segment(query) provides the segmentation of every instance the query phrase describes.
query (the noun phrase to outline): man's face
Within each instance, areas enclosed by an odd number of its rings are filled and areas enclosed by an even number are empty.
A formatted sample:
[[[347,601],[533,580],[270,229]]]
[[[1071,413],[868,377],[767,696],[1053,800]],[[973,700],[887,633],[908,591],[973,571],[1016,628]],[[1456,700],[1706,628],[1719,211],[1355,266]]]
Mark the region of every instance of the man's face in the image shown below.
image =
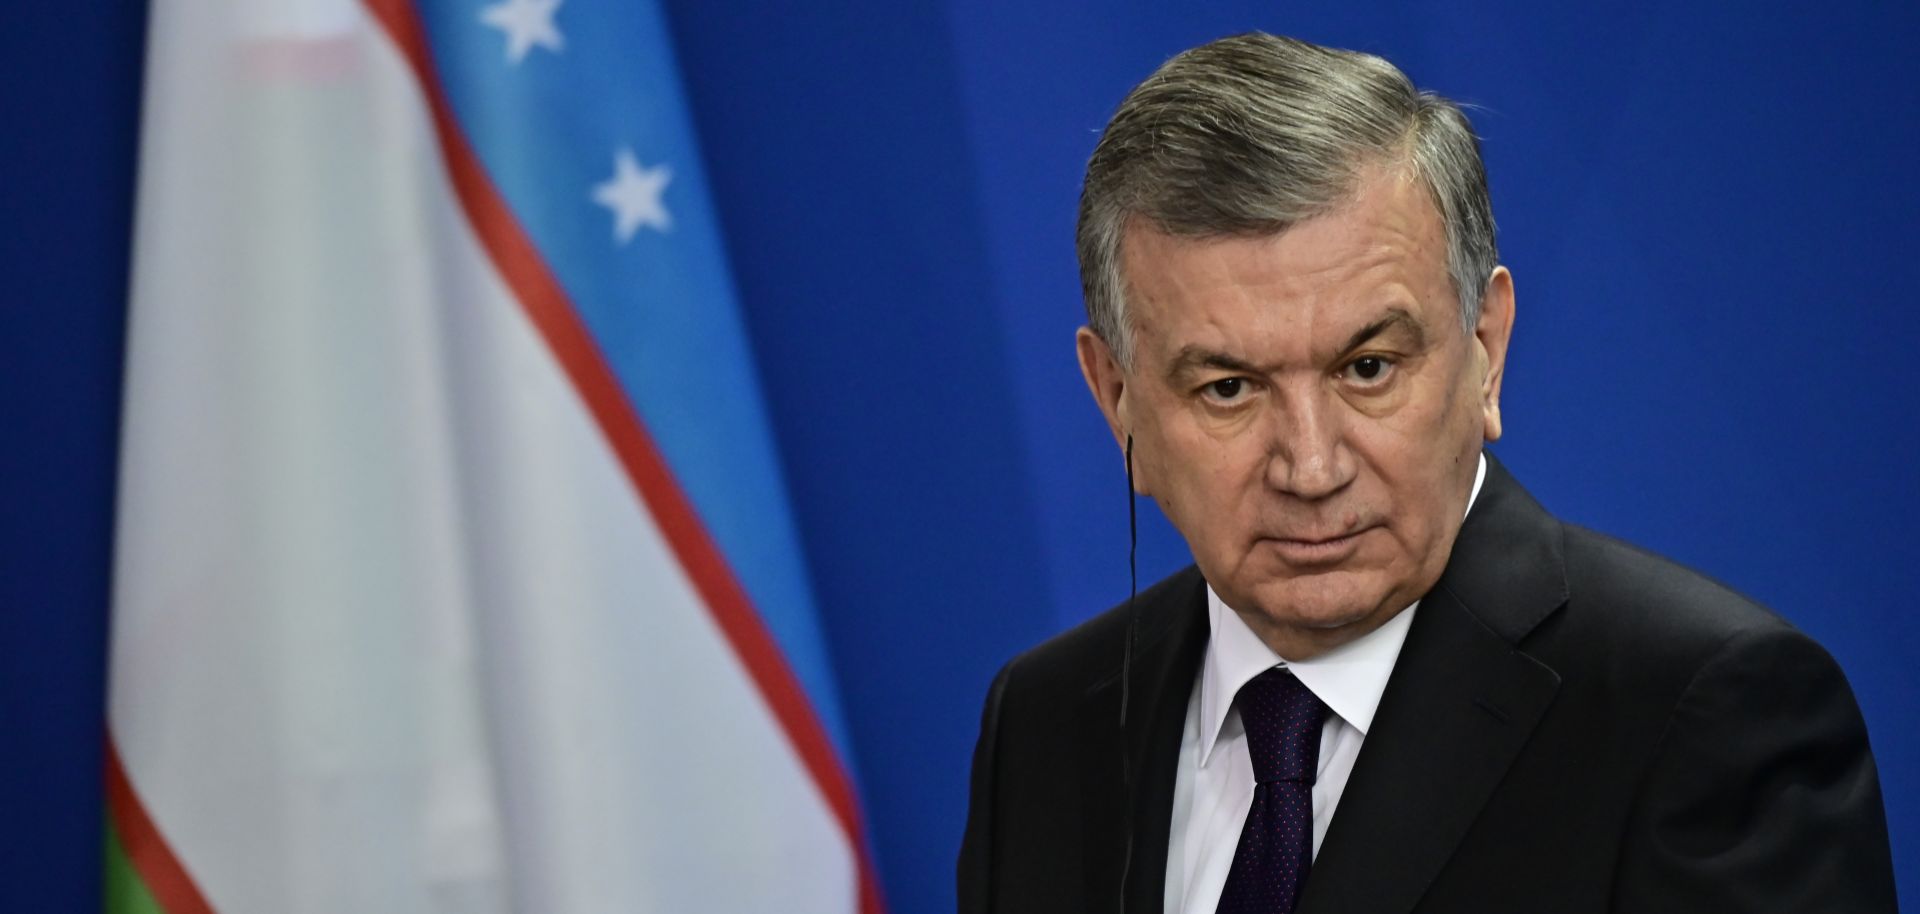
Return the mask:
[[[1207,581],[1283,658],[1304,659],[1370,631],[1428,591],[1444,569],[1465,510],[1482,441],[1499,437],[1498,387],[1513,312],[1511,279],[1496,270],[1475,332],[1463,330],[1447,273],[1444,227],[1423,183],[1403,170],[1380,168],[1365,172],[1352,199],[1323,215],[1268,237],[1173,238],[1136,222],[1124,234],[1121,259],[1135,334],[1132,366],[1122,371],[1103,342],[1083,328],[1079,342],[1082,369],[1118,438],[1133,437],[1136,489],[1154,499],[1187,540]]]

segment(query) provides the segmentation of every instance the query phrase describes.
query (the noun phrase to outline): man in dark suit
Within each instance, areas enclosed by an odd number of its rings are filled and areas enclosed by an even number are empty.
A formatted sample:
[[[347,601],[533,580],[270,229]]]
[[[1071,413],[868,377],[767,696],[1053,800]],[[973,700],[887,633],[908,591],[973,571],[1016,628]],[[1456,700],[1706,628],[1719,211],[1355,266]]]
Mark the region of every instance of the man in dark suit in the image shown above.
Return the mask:
[[[1078,337],[1080,364],[1141,494],[1152,496],[1191,546],[1197,564],[1005,666],[987,697],[958,881],[962,911],[1398,912],[1891,911],[1895,905],[1884,814],[1863,722],[1844,679],[1827,653],[1763,608],[1670,562],[1552,519],[1482,447],[1500,436],[1499,391],[1515,308],[1511,276],[1498,265],[1479,145],[1457,107],[1415,89],[1386,61],[1259,34],[1219,40],[1172,59],[1123,101],[1087,167],[1078,243],[1091,324]]]

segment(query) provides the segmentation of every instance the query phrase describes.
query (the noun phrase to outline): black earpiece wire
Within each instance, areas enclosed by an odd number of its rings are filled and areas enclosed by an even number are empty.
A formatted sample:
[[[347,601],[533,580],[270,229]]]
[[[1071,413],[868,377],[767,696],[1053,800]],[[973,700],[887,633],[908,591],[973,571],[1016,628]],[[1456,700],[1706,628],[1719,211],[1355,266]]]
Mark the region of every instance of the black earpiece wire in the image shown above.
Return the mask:
[[[1130,589],[1127,611],[1127,627],[1121,679],[1120,724],[1123,783],[1126,803],[1123,819],[1124,841],[1123,865],[1121,873],[1119,911],[1125,913],[1133,851],[1134,835],[1134,787],[1129,745],[1127,737],[1131,683],[1131,664],[1135,646],[1137,623],[1135,600],[1137,596],[1137,512],[1132,455],[1134,438],[1128,434],[1125,451],[1129,524],[1128,562]]]

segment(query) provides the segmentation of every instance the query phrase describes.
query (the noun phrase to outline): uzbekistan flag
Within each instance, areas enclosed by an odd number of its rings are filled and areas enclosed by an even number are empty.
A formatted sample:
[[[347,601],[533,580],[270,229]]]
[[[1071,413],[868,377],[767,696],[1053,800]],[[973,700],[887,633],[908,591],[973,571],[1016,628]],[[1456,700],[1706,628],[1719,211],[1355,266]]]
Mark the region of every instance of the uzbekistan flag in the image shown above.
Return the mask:
[[[108,741],[108,909],[170,912],[871,912],[880,906],[811,593],[664,21],[651,1],[156,0],[151,11],[117,534]]]

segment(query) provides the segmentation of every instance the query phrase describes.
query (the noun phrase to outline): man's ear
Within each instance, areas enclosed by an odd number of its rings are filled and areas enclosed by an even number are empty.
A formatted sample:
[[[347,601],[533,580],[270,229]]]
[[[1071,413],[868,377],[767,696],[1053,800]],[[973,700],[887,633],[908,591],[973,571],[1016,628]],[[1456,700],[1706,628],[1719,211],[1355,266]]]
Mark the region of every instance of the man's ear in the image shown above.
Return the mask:
[[[1489,279],[1474,333],[1476,350],[1483,370],[1479,391],[1484,420],[1484,439],[1489,442],[1498,440],[1503,432],[1499,404],[1505,361],[1515,316],[1515,296],[1512,276],[1505,266],[1495,268]]]
[[[1129,420],[1127,377],[1108,344],[1088,327],[1083,326],[1076,333],[1076,346],[1079,363],[1089,390],[1106,420],[1117,444],[1124,455],[1127,449],[1127,441],[1132,429]]]

